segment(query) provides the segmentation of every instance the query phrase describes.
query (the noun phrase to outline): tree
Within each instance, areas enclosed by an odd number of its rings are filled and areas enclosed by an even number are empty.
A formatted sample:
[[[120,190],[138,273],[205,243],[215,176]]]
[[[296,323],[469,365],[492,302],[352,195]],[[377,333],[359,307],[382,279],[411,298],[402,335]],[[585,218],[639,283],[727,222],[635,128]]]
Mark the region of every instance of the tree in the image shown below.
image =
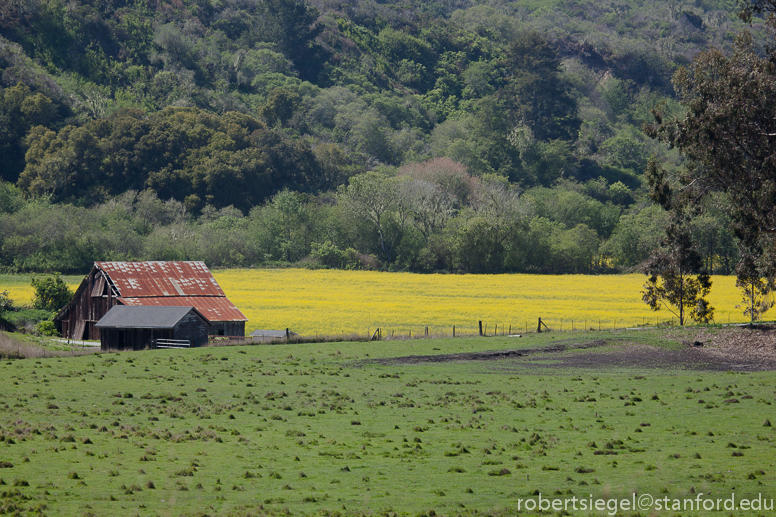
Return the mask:
[[[374,171],[369,172],[351,177],[348,186],[340,186],[337,192],[338,201],[350,216],[356,218],[364,218],[373,224],[377,232],[379,249],[389,263],[395,258],[393,242],[387,234],[389,227],[389,220],[393,211],[397,208],[399,201],[398,191],[395,180],[382,173]]]
[[[9,291],[5,290],[5,291],[0,292],[0,320],[2,320],[4,313],[11,309],[13,305],[13,301],[9,297]]]
[[[699,53],[689,67],[679,69],[672,79],[678,96],[688,112],[680,118],[668,118],[659,110],[654,111],[656,123],[644,126],[647,134],[679,149],[688,159],[688,166],[675,175],[651,164],[648,168],[648,179],[660,201],[675,197],[674,203],[697,206],[703,198],[714,192],[722,192],[728,194],[734,230],[749,248],[761,250],[772,233],[776,231],[776,103],[776,55],[772,49],[770,57],[761,57],[750,34],[744,33],[736,40],[734,52],[730,57],[715,49]]]
[[[615,229],[610,238],[602,247],[602,253],[613,260],[614,265],[628,268],[636,266],[647,259],[652,251],[659,246],[668,220],[667,214],[660,206],[651,205],[636,213],[622,215]]]
[[[0,27],[6,27],[11,28],[24,21],[36,12],[40,4],[40,0],[4,0],[0,5]]]
[[[577,117],[577,104],[570,92],[570,85],[561,77],[560,70],[561,61],[544,37],[536,31],[520,34],[509,46],[503,64],[507,74],[507,84],[499,93],[499,97],[503,98],[509,108],[514,125],[527,124],[538,139],[570,139],[575,135],[580,123]]]
[[[276,88],[269,93],[266,100],[263,105],[259,107],[258,112],[259,116],[265,119],[271,127],[277,124],[285,125],[299,105],[300,98],[297,93],[283,88]]]
[[[688,229],[680,222],[673,221],[666,230],[667,236],[664,242],[664,248],[654,251],[643,270],[649,277],[644,287],[642,300],[653,310],[657,311],[664,307],[677,317],[680,325],[683,325],[688,314],[693,321],[707,323],[713,320],[714,307],[710,306],[705,298],[708,294],[712,284],[709,275],[704,272],[697,273],[701,263],[701,257],[695,248]]]
[[[737,278],[736,285],[741,291],[744,311],[744,315],[750,316],[751,323],[757,320],[774,305],[773,298],[768,299],[768,295],[774,290],[773,282],[764,280],[760,271],[757,266],[756,257],[750,253],[744,253],[736,269]],[[736,308],[741,308],[741,306],[736,306]]]
[[[32,127],[41,125],[49,127],[56,123],[58,119],[56,107],[49,98],[40,93],[34,93],[25,85],[19,82],[16,86],[4,89],[0,86],[0,154],[3,158],[0,164],[0,178],[8,181],[15,182],[24,168],[25,138]]]
[[[32,306],[36,309],[40,309],[52,311],[57,311],[66,305],[73,297],[74,293],[57,274],[53,277],[38,278],[32,277],[31,284],[35,291],[35,298]]]

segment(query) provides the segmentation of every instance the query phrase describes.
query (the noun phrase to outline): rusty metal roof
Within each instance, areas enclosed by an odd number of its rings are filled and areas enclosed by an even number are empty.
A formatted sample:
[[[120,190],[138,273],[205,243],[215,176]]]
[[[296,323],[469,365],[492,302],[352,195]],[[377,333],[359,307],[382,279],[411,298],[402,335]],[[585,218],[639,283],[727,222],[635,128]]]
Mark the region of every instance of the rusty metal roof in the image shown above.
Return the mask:
[[[152,261],[144,262],[99,262],[95,263],[110,279],[121,297],[129,297],[133,298],[144,297],[179,296],[208,296],[225,297],[224,293],[204,263],[200,261],[174,261],[170,262]]]
[[[224,296],[222,297],[166,297],[118,298],[123,303],[130,306],[159,306],[166,307],[179,306],[194,307],[211,322],[232,321],[247,321],[247,319],[236,306],[235,306]]]
[[[103,271],[115,288],[122,303],[133,306],[183,306],[194,307],[210,321],[247,321],[246,317],[228,299],[204,263],[200,261],[146,261],[144,262],[96,262],[95,266]]]

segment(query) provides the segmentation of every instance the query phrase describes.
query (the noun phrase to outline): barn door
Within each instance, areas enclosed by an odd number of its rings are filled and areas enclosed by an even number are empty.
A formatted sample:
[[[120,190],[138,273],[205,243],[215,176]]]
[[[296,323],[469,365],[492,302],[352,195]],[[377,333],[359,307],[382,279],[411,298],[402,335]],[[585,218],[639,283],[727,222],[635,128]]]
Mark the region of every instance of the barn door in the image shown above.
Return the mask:
[[[72,336],[72,340],[83,340],[83,336],[85,328],[86,322],[85,320],[78,320],[76,324],[75,330]]]

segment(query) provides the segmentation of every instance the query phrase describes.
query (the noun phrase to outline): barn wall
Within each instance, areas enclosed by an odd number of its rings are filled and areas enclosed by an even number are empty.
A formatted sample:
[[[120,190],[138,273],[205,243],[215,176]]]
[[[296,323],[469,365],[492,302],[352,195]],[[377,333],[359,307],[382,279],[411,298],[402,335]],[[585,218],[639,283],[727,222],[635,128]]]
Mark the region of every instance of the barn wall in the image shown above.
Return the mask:
[[[110,289],[101,272],[94,267],[77,290],[75,297],[68,309],[61,319],[56,321],[57,328],[65,338],[76,339],[96,340],[100,339],[100,330],[94,326],[113,306],[118,304],[117,300],[110,295]]]
[[[192,310],[183,318],[176,325],[173,332],[174,336],[173,339],[188,340],[191,342],[191,346],[206,346],[208,339],[208,325],[205,320]]]
[[[234,322],[226,321],[228,322],[223,322],[213,321],[209,330],[209,335],[219,336],[245,336],[245,321]]]
[[[179,339],[174,337],[174,333],[172,329],[148,329],[126,328],[104,328],[101,332],[101,350],[105,351],[110,350],[141,350],[153,348],[156,339]]]

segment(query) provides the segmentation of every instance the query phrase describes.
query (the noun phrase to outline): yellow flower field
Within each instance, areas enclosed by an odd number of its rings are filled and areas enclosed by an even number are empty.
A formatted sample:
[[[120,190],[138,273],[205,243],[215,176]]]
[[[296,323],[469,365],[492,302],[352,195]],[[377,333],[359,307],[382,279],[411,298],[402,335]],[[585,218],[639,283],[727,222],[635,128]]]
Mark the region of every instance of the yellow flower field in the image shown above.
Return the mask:
[[[641,292],[646,276],[640,274],[599,276],[571,275],[556,276],[507,274],[500,275],[422,275],[407,273],[290,269],[268,270],[235,269],[212,272],[229,298],[249,319],[246,330],[288,328],[303,335],[349,334],[373,332],[378,326],[387,334],[423,333],[427,325],[431,334],[450,334],[454,324],[457,332],[476,333],[480,319],[490,335],[498,324],[499,333],[511,327],[513,332],[535,330],[539,316],[551,328],[558,330],[589,328],[607,328],[650,324],[672,320],[669,311],[652,312],[641,300]],[[734,307],[741,302],[734,277],[715,276],[709,301],[716,307],[716,322],[745,322],[742,312]]]
[[[407,273],[290,269],[234,269],[212,271],[215,277],[229,298],[249,319],[246,330],[288,328],[303,335],[365,334],[379,327],[388,335],[392,332],[403,335],[423,333],[427,325],[430,333],[449,335],[454,324],[458,333],[476,333],[480,319],[490,335],[498,324],[498,333],[511,328],[513,332],[535,331],[539,317],[554,330],[619,327],[652,324],[671,320],[672,314],[665,310],[654,313],[641,300],[641,291],[646,277],[640,274],[596,276],[576,275],[422,275]],[[709,301],[716,308],[715,319],[721,323],[746,321],[741,310],[734,307],[742,302],[733,276],[715,276]],[[28,275],[0,275],[0,291],[9,290],[17,305],[30,304],[34,295]],[[63,278],[74,291],[82,277],[68,276]]]
[[[0,292],[9,291],[9,298],[13,300],[15,306],[20,306],[31,305],[35,296],[35,292],[31,284],[32,276],[41,276],[39,277],[51,276],[42,274],[38,275],[16,275],[4,274],[0,276]],[[83,275],[77,276],[63,276],[61,277],[71,290],[75,291],[83,279]]]

